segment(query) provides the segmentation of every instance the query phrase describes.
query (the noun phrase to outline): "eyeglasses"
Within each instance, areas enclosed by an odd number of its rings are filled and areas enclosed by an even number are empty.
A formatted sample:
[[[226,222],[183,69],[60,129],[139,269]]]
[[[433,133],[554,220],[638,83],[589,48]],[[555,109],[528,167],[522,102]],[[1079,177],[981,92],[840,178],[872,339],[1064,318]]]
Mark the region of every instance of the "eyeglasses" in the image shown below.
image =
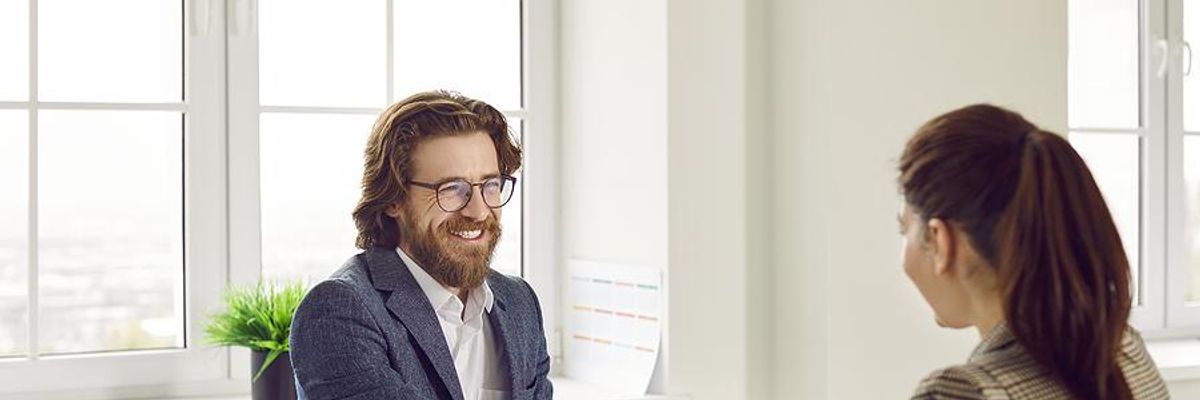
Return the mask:
[[[501,175],[489,178],[477,183],[472,183],[464,179],[454,179],[436,183],[426,183],[409,180],[405,183],[436,191],[437,203],[443,211],[452,213],[464,209],[471,199],[475,187],[479,187],[485,204],[492,209],[503,207],[512,197],[514,190],[516,178],[508,175]]]

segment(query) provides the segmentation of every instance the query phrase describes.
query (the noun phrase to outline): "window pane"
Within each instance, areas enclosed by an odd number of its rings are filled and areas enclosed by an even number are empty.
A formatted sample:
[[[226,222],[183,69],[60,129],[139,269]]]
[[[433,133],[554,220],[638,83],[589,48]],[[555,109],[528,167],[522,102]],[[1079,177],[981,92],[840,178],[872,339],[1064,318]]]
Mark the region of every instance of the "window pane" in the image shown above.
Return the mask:
[[[40,0],[38,12],[39,98],[44,101],[161,102],[179,102],[182,96],[182,2],[157,0]]]
[[[57,353],[177,347],[182,344],[183,311],[182,267],[182,115],[172,112],[114,111],[42,111],[39,115],[39,190],[40,352]]]
[[[1192,132],[1200,132],[1200,60],[1195,60],[1195,57],[1200,56],[1200,0],[1185,0],[1183,11],[1183,27],[1184,39],[1191,44],[1191,71],[1183,80],[1184,104],[1183,102],[1184,122],[1185,130]],[[1185,63],[1189,61],[1185,53]]]
[[[364,148],[375,116],[363,115],[295,114],[265,113],[261,116],[261,215],[263,276],[269,279],[283,279],[300,278],[315,282],[322,280],[358,251],[354,246],[356,231],[351,214],[360,196]]]
[[[516,173],[517,183],[512,199],[502,208],[501,220],[502,234],[494,254],[492,262],[492,268],[505,274],[521,277],[522,268],[523,188],[529,183],[524,181],[523,168]],[[522,120],[515,118],[509,118],[510,127],[514,135],[519,139],[523,139]]]
[[[0,193],[5,193],[0,198],[0,357],[25,354],[27,341],[27,289],[28,167],[28,112],[23,110],[0,110]]]
[[[338,2],[334,4],[327,1],[309,0],[260,0],[259,17],[261,104],[268,105],[314,106],[381,107],[386,101],[386,4],[383,0]]]
[[[401,99],[416,92],[434,89],[448,89],[482,100],[504,111],[521,108],[521,29],[520,0],[396,0],[394,7],[394,86],[396,99]]]
[[[1138,293],[1141,271],[1140,258],[1141,222],[1140,213],[1140,138],[1134,134],[1093,134],[1072,132],[1070,136],[1070,141],[1089,167],[1106,201],[1120,235],[1132,268],[1132,285],[1135,291],[1134,298],[1139,300]]]
[[[0,1],[0,101],[19,101],[28,99],[29,89],[28,85],[29,75],[28,66],[29,20],[28,1],[12,0]]]
[[[1186,219],[1185,251],[1187,251],[1191,277],[1187,298],[1188,302],[1200,302],[1200,136],[1189,135],[1184,137],[1184,164],[1183,169],[1185,197]]]
[[[1069,124],[1072,128],[1139,128],[1140,83],[1139,76],[1139,0],[1070,0],[1068,4],[1069,32],[1068,54]]]

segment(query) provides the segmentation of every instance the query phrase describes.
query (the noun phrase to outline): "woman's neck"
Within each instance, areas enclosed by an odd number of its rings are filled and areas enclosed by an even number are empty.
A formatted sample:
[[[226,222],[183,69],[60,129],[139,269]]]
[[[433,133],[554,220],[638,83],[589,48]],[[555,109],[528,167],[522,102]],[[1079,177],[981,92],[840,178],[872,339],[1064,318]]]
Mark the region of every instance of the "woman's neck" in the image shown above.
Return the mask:
[[[1003,303],[998,293],[996,294],[976,296],[973,302],[974,325],[979,331],[981,339],[986,337],[995,328],[1004,321]]]

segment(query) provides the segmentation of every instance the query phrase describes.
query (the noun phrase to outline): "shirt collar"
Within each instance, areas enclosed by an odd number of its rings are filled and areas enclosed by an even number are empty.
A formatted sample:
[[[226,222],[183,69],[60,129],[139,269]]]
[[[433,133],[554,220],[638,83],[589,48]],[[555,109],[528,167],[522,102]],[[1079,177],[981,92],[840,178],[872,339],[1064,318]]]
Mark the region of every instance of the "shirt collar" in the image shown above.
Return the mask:
[[[402,250],[397,246],[396,251],[405,265],[417,282],[435,310],[439,309],[455,297],[454,293],[438,282],[413,260]],[[472,290],[469,296],[483,304],[483,310],[490,313],[494,303],[494,294],[486,279],[478,289]]]
[[[1001,322],[990,331],[981,341],[972,353],[970,359],[974,360],[978,357],[981,357],[988,353],[1005,349],[1011,344],[1016,341],[1016,338],[1008,327],[1006,323]]]

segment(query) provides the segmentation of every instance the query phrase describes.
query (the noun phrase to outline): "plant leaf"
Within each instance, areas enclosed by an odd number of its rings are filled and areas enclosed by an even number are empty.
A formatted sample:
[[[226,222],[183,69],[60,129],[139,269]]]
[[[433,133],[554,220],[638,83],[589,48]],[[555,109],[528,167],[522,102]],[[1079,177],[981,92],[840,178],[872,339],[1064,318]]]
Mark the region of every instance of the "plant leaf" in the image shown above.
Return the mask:
[[[292,317],[307,292],[307,284],[299,281],[293,281],[282,285],[266,284],[261,281],[251,288],[237,287],[228,288],[224,296],[225,309],[221,312],[211,316],[209,323],[204,327],[209,342],[217,345],[239,346],[261,351],[289,351],[290,346],[288,342]]]
[[[282,352],[277,350],[273,350],[268,353],[262,365],[252,379],[252,383],[257,381],[261,376]]]

